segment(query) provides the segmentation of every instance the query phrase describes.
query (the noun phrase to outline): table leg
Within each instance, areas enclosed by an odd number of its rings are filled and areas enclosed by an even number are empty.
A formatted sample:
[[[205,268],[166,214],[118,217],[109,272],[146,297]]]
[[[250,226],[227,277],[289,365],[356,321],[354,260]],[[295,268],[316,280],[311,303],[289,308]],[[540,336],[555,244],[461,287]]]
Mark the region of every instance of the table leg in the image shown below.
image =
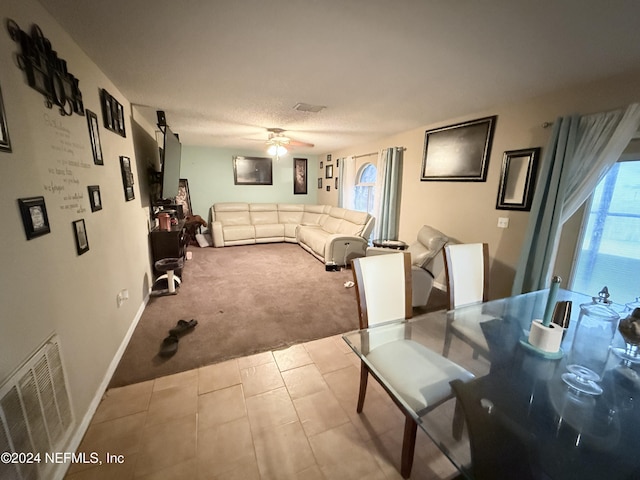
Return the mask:
[[[406,414],[404,433],[402,450],[401,461],[401,474],[403,478],[408,479],[411,473],[414,456],[417,428],[417,424],[413,418]]]

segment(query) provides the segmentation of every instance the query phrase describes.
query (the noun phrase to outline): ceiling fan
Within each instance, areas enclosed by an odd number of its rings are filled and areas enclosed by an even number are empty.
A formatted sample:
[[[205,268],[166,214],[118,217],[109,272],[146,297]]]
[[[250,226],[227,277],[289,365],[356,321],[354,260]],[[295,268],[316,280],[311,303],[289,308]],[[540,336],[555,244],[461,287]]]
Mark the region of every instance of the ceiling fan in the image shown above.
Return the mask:
[[[268,136],[266,143],[269,155],[275,155],[279,156],[287,153],[289,147],[303,146],[312,147],[315,145],[311,143],[294,140],[284,134],[285,130],[280,128],[267,128]]]

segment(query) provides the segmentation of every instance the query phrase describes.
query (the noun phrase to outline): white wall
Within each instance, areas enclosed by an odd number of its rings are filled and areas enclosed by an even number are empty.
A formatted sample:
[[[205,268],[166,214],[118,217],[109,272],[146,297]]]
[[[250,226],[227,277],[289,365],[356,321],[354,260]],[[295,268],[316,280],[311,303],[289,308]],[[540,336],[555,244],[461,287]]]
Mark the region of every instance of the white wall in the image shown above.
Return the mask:
[[[490,294],[493,299],[509,295],[529,217],[527,212],[499,210],[495,208],[504,151],[533,147],[543,147],[542,157],[551,131],[542,127],[543,122],[553,122],[557,117],[574,113],[586,114],[615,109],[640,100],[640,70],[585,85],[569,88],[527,101],[503,105],[479,112],[472,112],[462,117],[452,118],[365,144],[330,153],[333,159],[353,155],[360,155],[394,146],[405,146],[399,237],[402,241],[413,242],[421,225],[430,224],[460,242],[489,242],[492,264]],[[492,115],[498,115],[486,182],[420,182],[425,130],[454,124]],[[320,192],[319,203],[337,203],[337,195],[333,192]],[[508,217],[510,222],[508,229],[497,228],[498,217]],[[367,157],[362,160],[374,161],[376,157]],[[565,262],[572,258],[564,258]]]
[[[273,171],[273,185],[234,185],[234,178],[232,157],[239,156],[268,157],[264,151],[241,151],[208,147],[182,145],[181,178],[188,179],[191,199],[194,213],[200,215],[205,219],[209,219],[209,210],[214,202],[252,202],[317,204],[317,156],[290,153],[272,161]],[[293,158],[304,158],[308,159],[307,170],[307,194],[293,194]]]
[[[0,234],[2,275],[0,294],[0,385],[53,332],[59,335],[74,413],[78,421],[82,421],[89,411],[127,334],[144,304],[151,280],[147,228],[148,209],[142,204],[131,132],[130,106],[123,95],[35,0],[3,0],[2,16],[15,20],[23,30],[30,31],[32,24],[37,23],[60,57],[67,61],[69,71],[79,79],[85,107],[99,116],[104,166],[94,165],[85,115],[61,116],[55,108],[49,109],[45,106],[43,96],[28,86],[24,74],[16,65],[15,57],[20,47],[11,40],[4,27],[0,39],[0,79],[13,153],[0,152],[0,197],[5,210]],[[44,195],[52,233],[27,241],[16,199]],[[124,105],[127,139],[102,128],[99,88],[105,88]],[[132,160],[136,199],[127,203],[124,198],[119,156],[129,156]],[[80,256],[76,252],[72,220],[85,219],[90,251]],[[87,193],[87,185],[100,185],[104,209],[92,214]],[[115,296],[123,289],[129,290],[129,299],[118,309]]]

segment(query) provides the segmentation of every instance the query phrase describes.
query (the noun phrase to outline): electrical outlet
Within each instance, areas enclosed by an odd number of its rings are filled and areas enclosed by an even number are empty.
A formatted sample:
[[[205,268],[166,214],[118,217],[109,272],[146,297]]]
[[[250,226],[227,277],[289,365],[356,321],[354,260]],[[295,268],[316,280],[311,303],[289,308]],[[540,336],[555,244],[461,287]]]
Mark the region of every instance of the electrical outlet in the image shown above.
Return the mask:
[[[507,217],[499,217],[498,220],[497,226],[500,228],[508,228],[509,224],[509,218]]]
[[[122,289],[117,295],[117,304],[118,308],[121,307],[122,303],[124,303],[124,301],[128,300],[129,296],[129,293],[127,289]]]

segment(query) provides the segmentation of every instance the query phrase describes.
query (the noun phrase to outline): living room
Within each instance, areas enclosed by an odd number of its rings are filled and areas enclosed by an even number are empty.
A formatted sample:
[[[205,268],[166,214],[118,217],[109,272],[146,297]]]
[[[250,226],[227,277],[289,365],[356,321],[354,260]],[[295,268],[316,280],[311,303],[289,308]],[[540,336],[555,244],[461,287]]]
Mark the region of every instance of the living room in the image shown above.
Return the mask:
[[[63,116],[46,106],[42,95],[29,87],[25,75],[15,63],[19,46],[6,32],[0,36],[0,56],[5,66],[0,73],[0,84],[12,152],[0,152],[0,189],[5,205],[11,205],[3,231],[5,276],[2,291],[2,334],[0,338],[0,380],[2,384],[54,334],[58,337],[76,425],[73,439],[78,443],[143,311],[153,279],[148,240],[150,206],[146,188],[147,148],[155,148],[155,128],[145,109],[136,106],[105,73],[107,69],[95,63],[57,20],[36,0],[10,0],[3,5],[3,17],[12,19],[26,32],[36,23],[80,82],[85,108],[101,116],[99,89],[105,89],[123,105],[126,137],[99,127],[104,165],[96,165],[92,159],[86,117],[75,114]],[[486,242],[490,245],[492,299],[509,295],[529,218],[528,212],[495,210],[503,152],[517,149],[546,146],[551,132],[542,126],[570,113],[588,114],[620,108],[639,100],[640,69],[621,64],[618,72],[571,84],[558,85],[552,90],[518,100],[508,95],[489,105],[461,104],[436,120],[329,150],[300,156],[308,159],[308,195],[293,195],[292,155],[274,161],[273,186],[254,187],[233,185],[232,155],[267,156],[260,147],[242,149],[183,143],[181,178],[188,178],[194,212],[206,218],[213,202],[231,201],[299,203],[338,205],[338,192],[334,189],[316,188],[316,178],[325,176],[319,162],[363,155],[396,145],[405,148],[398,238],[410,243],[424,224],[432,225],[459,242]],[[497,119],[486,182],[420,182],[426,130],[495,115]],[[44,196],[51,232],[27,241],[17,199]],[[122,155],[131,159],[135,199],[125,201],[119,159]],[[85,218],[89,250],[78,256],[72,222]],[[91,213],[86,191],[87,186],[99,184],[104,208]],[[558,273],[564,275],[571,267],[572,255],[559,255]],[[131,136],[137,130],[150,139],[145,146],[135,145]],[[581,221],[574,222],[568,244],[576,240]],[[444,80],[440,96],[456,96]],[[497,228],[498,217],[508,217],[509,228]],[[359,165],[376,160],[376,156],[359,157]]]

